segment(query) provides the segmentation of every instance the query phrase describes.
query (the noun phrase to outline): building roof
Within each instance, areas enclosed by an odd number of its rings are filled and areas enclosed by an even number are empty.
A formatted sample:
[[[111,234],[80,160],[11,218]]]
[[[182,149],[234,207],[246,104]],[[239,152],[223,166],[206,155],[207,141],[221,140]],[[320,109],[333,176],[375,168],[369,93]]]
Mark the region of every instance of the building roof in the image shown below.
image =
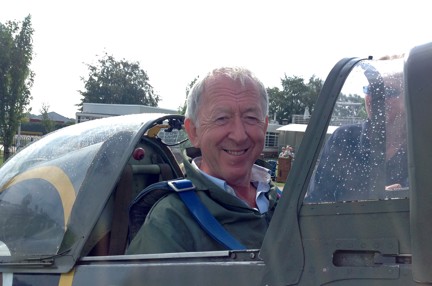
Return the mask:
[[[73,122],[76,120],[74,119],[68,118],[59,114],[55,112],[48,112],[48,118],[53,121],[64,123],[69,122]],[[42,121],[42,115],[36,115],[30,114],[29,119],[31,121]]]

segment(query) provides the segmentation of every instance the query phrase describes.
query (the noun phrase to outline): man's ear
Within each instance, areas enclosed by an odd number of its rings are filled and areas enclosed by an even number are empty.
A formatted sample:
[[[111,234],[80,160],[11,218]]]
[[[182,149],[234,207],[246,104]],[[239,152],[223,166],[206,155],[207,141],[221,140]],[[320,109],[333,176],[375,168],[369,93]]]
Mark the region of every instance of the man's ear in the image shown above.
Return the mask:
[[[190,118],[186,118],[184,122],[184,126],[187,134],[188,134],[189,139],[193,146],[199,148],[199,140],[196,127],[192,120]]]

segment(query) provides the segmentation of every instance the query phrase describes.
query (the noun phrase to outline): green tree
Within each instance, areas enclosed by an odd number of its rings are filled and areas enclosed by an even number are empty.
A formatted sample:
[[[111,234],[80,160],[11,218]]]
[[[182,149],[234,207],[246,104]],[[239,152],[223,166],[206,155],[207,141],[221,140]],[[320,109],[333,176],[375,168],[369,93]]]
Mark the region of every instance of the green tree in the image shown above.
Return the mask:
[[[307,84],[308,89],[306,93],[305,93],[303,97],[303,101],[304,107],[308,107],[309,111],[313,111],[315,103],[320,93],[324,83],[321,79],[316,77],[313,75],[309,80]]]
[[[272,88],[266,88],[269,95],[269,113],[274,116],[276,113],[276,119],[280,124],[285,120],[292,122],[293,115],[304,113],[307,107],[311,112],[323,85],[322,80],[313,76],[310,78],[308,83],[305,83],[303,78],[297,76],[289,77],[286,76],[281,79],[282,90],[276,87]]]
[[[282,91],[277,87],[272,87],[274,88],[267,88],[267,91],[269,99],[269,115],[273,120],[276,115],[276,120],[280,122],[281,123],[284,118],[284,115],[283,106],[285,106],[284,96]]]
[[[333,112],[333,116],[342,117],[357,117],[365,119],[367,118],[367,116],[364,98],[359,95],[355,94],[350,94],[346,95],[341,93],[336,104]]]
[[[195,78],[194,77],[194,81],[193,79],[186,88],[186,94],[184,104],[178,108],[179,114],[180,114],[184,115],[186,111],[187,104],[187,100],[189,93],[193,86],[197,81],[199,77],[199,76]]]
[[[33,53],[32,36],[34,31],[31,24],[31,17],[29,14],[22,22],[9,21],[4,24],[0,23],[0,121],[0,138],[4,148],[4,160],[8,159],[10,155],[10,147],[12,146],[14,136],[17,132],[20,121],[31,99],[31,95],[30,90],[33,84],[34,74],[30,69]]]
[[[125,59],[118,61],[112,56],[106,54],[98,60],[98,65],[93,65],[87,64],[89,71],[88,79],[81,78],[85,85],[85,91],[79,91],[83,97],[79,105],[82,112],[83,103],[130,104],[137,104],[158,107],[159,97],[154,91],[153,88],[149,83],[149,78],[147,74],[140,66],[138,62],[128,62]]]
[[[40,112],[42,117],[42,121],[41,122],[45,129],[46,134],[55,130],[55,122],[50,119],[49,116],[49,105],[43,103]]]

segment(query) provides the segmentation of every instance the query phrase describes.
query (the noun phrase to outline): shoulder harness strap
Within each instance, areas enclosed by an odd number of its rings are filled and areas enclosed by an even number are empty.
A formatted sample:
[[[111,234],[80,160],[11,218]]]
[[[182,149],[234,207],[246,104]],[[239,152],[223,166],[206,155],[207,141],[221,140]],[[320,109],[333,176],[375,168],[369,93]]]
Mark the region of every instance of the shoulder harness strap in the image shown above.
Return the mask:
[[[130,210],[130,237],[133,238],[136,234],[143,223],[147,214],[154,203],[155,203],[169,192],[175,191],[179,196],[191,214],[206,233],[215,240],[228,249],[233,250],[243,250],[247,248],[239,242],[229,233],[222,226],[202,203],[196,193],[196,188],[189,179],[180,179],[176,180],[159,182],[151,185],[142,191],[132,203]],[[142,203],[142,198],[146,195],[145,204]]]

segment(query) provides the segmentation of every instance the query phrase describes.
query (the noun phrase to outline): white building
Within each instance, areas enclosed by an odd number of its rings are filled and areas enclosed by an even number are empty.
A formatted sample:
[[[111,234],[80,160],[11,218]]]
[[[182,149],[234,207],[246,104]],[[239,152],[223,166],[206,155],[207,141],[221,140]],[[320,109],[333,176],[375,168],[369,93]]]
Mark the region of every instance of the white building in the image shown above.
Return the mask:
[[[283,126],[279,124],[278,125],[277,121],[269,121],[269,122],[266,135],[265,144],[263,152],[263,157],[268,158],[277,158],[279,152],[280,138],[279,140],[280,131],[277,129]]]
[[[78,123],[90,120],[106,117],[124,115],[130,114],[149,113],[157,113],[178,114],[177,110],[155,107],[140,105],[116,104],[89,103],[88,103],[83,103],[83,111],[76,113],[76,123]]]

